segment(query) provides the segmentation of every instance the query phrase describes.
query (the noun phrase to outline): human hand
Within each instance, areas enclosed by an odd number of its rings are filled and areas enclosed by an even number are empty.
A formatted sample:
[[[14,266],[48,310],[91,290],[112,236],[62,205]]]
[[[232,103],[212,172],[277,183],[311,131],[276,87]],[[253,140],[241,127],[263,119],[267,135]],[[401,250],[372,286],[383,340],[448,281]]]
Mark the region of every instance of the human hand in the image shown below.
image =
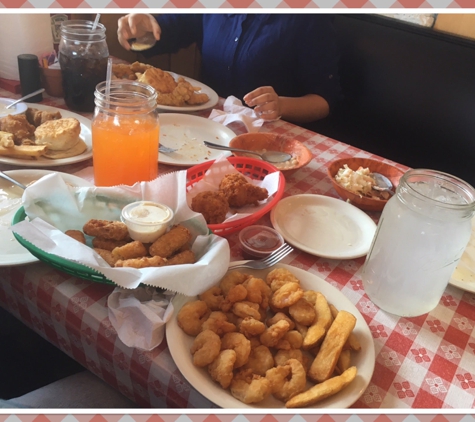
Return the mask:
[[[148,32],[152,32],[156,40],[159,40],[161,35],[161,29],[156,20],[151,14],[129,14],[122,17],[118,20],[118,28],[117,33],[119,42],[126,50],[130,50],[130,45],[128,40],[132,38],[138,38],[145,35]]]
[[[252,91],[244,96],[244,102],[250,107],[254,107],[254,110],[258,116],[267,121],[271,121],[280,119],[282,112],[280,99],[272,86],[265,86],[264,87],[260,87]]]

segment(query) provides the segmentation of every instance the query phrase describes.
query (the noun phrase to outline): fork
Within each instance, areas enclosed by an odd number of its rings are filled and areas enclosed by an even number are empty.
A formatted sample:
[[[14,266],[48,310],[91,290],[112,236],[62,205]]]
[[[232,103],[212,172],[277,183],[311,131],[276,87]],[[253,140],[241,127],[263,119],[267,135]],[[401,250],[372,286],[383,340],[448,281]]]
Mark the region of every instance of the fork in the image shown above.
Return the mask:
[[[164,153],[172,153],[177,151],[177,149],[172,148],[164,146],[165,145],[160,144],[159,147],[159,152]]]
[[[250,260],[244,263],[234,265],[231,263],[229,268],[232,269],[241,268],[264,269],[271,267],[280,261],[289,254],[293,251],[293,247],[285,243],[282,245],[268,256],[265,258],[258,260]]]

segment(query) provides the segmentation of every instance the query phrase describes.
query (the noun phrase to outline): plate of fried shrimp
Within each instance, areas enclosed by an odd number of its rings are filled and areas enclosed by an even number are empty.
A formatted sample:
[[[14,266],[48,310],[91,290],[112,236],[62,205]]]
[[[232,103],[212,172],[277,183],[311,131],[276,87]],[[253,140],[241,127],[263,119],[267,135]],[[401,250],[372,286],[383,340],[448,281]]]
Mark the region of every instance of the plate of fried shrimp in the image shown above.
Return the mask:
[[[175,312],[166,329],[169,350],[179,370],[191,385],[212,402],[223,408],[347,408],[357,401],[369,384],[374,370],[375,354],[371,332],[363,317],[353,304],[338,290],[316,275],[285,264],[278,264],[267,270],[232,269],[212,287],[201,295],[192,297],[177,295],[173,302]]]

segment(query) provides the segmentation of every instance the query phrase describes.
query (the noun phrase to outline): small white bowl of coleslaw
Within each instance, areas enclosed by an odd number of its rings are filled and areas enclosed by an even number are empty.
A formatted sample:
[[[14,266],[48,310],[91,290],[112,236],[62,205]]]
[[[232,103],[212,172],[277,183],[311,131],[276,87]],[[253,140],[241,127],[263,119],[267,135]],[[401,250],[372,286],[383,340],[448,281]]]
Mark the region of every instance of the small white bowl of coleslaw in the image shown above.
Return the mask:
[[[398,184],[400,178],[406,171],[386,162],[365,158],[349,157],[335,160],[329,164],[327,171],[334,188],[339,196],[343,199],[363,210],[370,211],[382,211],[391,195],[386,192],[378,192],[372,188],[374,181],[371,173],[376,172],[382,174],[390,179],[395,189]]]

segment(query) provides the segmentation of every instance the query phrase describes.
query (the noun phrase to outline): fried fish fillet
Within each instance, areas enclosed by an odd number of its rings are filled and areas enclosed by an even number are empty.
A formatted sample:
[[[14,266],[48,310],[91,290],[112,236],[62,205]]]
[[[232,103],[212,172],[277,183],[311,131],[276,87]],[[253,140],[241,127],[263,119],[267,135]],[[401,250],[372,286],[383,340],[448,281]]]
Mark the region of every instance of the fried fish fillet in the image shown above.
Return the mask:
[[[265,200],[268,196],[268,192],[265,188],[261,188],[250,183],[247,180],[241,173],[226,174],[221,181],[218,189],[223,193],[227,200],[230,207],[239,208],[248,205],[257,205],[259,201]]]
[[[83,232],[90,236],[95,236],[107,239],[116,240],[126,240],[130,238],[127,227],[124,223],[117,221],[113,221],[94,219],[90,219],[83,227]]]
[[[138,81],[152,86],[158,93],[166,94],[167,93],[172,93],[175,88],[177,87],[177,83],[171,74],[158,68],[151,67],[138,77]]]

